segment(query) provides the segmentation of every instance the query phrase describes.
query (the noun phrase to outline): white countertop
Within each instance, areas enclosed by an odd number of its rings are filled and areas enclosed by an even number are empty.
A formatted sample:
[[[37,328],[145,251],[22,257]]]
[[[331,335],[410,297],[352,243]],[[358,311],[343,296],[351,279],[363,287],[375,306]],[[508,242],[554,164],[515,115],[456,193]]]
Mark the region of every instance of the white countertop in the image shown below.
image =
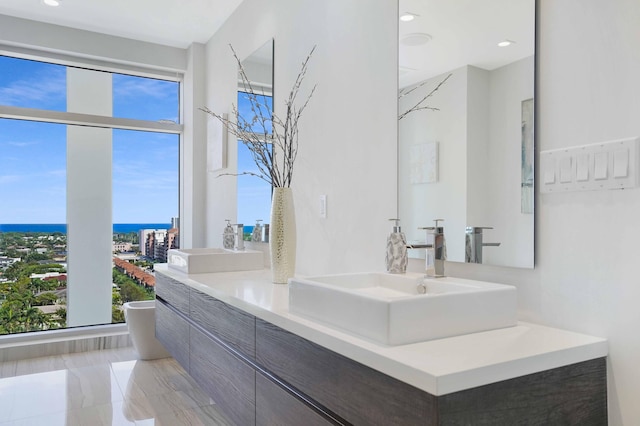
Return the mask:
[[[606,356],[608,352],[608,345],[605,339],[524,322],[513,327],[399,346],[386,346],[289,313],[289,286],[271,283],[271,270],[199,274],[188,275],[168,268],[166,264],[156,264],[155,270],[244,311],[333,351],[434,395],[442,395],[563,366]]]

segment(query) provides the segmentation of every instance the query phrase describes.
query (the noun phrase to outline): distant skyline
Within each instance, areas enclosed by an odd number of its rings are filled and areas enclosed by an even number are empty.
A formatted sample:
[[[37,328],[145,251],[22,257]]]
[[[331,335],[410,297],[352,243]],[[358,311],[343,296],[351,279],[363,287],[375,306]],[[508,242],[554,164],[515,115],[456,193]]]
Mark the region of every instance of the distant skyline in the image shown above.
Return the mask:
[[[66,125],[5,119],[0,119],[0,219],[0,223],[66,223]],[[178,215],[179,135],[113,129],[113,223],[166,223]],[[61,66],[0,56],[0,105],[24,107],[58,111],[66,111],[66,66]],[[113,74],[113,116],[146,120],[168,120],[179,122],[179,84],[175,82]]]

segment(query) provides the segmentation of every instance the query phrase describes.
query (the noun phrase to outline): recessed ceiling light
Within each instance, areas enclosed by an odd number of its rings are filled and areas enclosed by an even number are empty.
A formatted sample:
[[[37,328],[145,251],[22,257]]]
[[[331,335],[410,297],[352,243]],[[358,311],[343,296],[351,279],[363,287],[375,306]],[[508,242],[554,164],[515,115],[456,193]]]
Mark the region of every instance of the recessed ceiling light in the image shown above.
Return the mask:
[[[420,16],[413,13],[407,12],[406,12],[401,15],[400,16],[400,20],[404,22],[408,22],[413,20],[416,18],[414,17]]]
[[[509,45],[516,43],[513,41],[509,40],[505,40],[498,43],[499,48],[500,47],[504,47],[511,46]]]
[[[48,6],[50,6],[55,7],[60,6],[61,2],[60,0],[42,0],[42,3]]]
[[[403,45],[408,46],[417,46],[422,45],[428,43],[432,39],[431,35],[424,33],[411,33],[401,37],[400,41]]]

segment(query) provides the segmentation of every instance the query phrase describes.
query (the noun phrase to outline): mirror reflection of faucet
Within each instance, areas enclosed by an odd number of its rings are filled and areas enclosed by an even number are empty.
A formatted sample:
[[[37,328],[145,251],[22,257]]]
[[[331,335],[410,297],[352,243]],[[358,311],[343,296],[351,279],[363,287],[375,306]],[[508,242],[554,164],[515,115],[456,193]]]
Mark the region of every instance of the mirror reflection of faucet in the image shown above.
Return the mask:
[[[491,227],[466,227],[465,238],[465,263],[476,263],[480,264],[483,263],[483,247],[498,247],[502,243],[483,243],[483,230],[488,229],[494,229]]]

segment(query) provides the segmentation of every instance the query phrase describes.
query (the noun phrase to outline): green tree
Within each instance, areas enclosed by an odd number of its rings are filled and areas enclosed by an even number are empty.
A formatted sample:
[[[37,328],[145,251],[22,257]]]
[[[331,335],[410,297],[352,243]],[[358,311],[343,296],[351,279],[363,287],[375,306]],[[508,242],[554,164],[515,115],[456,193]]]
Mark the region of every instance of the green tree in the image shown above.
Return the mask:
[[[47,292],[39,294],[35,297],[34,306],[54,305],[58,298],[58,296],[54,293],[50,292]]]
[[[124,303],[133,301],[148,300],[150,299],[149,295],[142,287],[130,282],[124,282],[120,287],[120,294]]]
[[[112,305],[112,323],[121,323],[125,322],[124,312],[123,311],[121,307],[114,305]]]
[[[65,327],[66,326],[66,322],[67,312],[66,308],[62,307],[59,307],[55,312],[55,317],[56,315],[59,319],[60,324],[61,322],[61,327]]]

